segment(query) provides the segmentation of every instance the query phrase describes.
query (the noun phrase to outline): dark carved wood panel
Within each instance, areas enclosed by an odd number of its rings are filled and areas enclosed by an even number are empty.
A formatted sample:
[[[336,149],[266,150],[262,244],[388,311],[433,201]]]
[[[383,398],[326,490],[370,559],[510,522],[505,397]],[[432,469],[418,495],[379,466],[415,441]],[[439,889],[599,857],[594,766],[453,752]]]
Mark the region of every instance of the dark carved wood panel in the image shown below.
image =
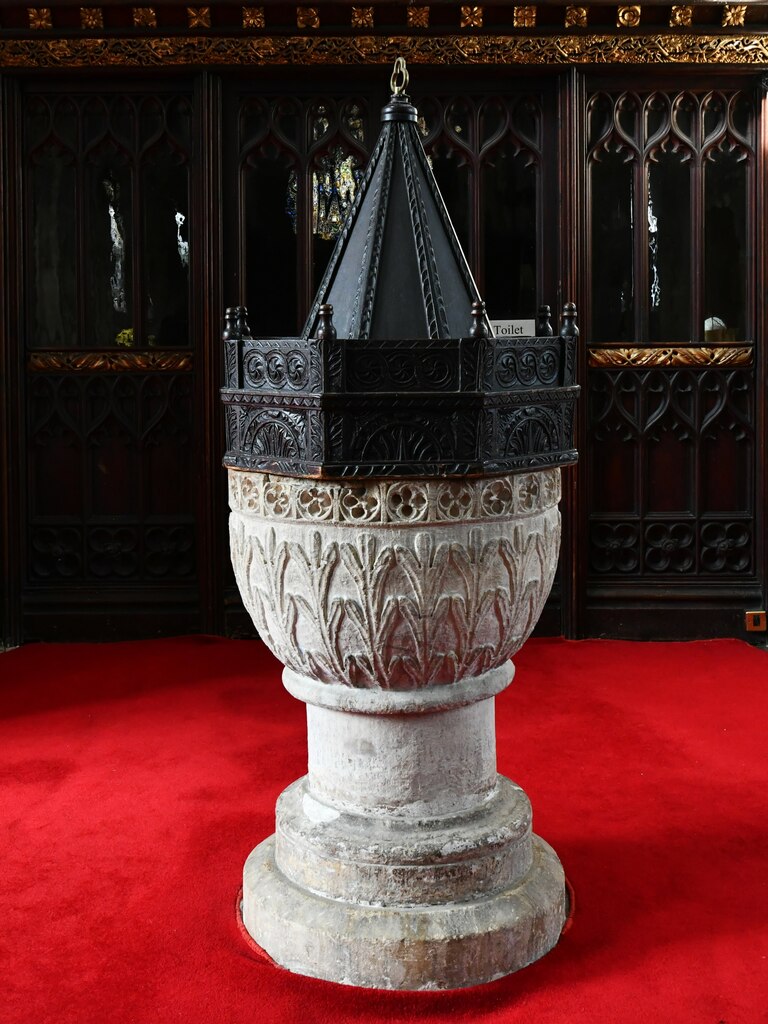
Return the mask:
[[[194,629],[200,621],[198,583],[200,439],[194,423],[197,404],[194,343],[200,331],[190,332],[190,229],[203,213],[190,210],[195,123],[192,92],[89,86],[25,91],[20,95],[21,177],[24,212],[22,315],[26,370],[23,390],[26,463],[22,486],[22,602],[26,637],[129,635]]]
[[[630,370],[617,371],[591,370],[589,382],[592,477],[591,481],[589,551],[590,573],[598,578],[633,578],[750,577],[754,575],[754,382],[751,370]]]
[[[27,578],[30,586],[76,581],[97,584],[144,585],[148,581],[185,583],[195,578],[195,527],[193,513],[194,468],[191,424],[192,380],[189,374],[148,375],[134,374],[30,375],[28,390],[28,513]]]
[[[191,97],[183,95],[107,93],[30,93],[25,96],[23,122],[26,242],[25,248],[27,348],[124,346],[128,348],[185,346],[188,342],[189,192],[192,122]]]
[[[589,344],[600,349],[588,374],[587,475],[584,548],[585,632],[644,637],[744,634],[744,610],[761,602],[761,537],[757,461],[762,442],[755,429],[762,401],[753,364],[761,321],[756,307],[757,109],[754,91],[731,82],[694,80],[649,89],[642,76],[613,88],[606,77],[589,92],[585,104],[585,141],[587,248],[590,278],[585,329]]]
[[[217,397],[220,312],[238,301],[249,306],[254,334],[293,333],[300,326],[333,244],[334,196],[315,204],[312,193],[346,157],[353,180],[375,138],[386,90],[380,67],[348,69],[290,67],[196,74],[193,80],[105,70],[99,79],[32,70],[2,79],[2,420],[2,562],[5,635],[16,638],[91,635],[147,635],[161,629],[219,628],[222,612],[240,606],[233,588],[221,593],[227,563],[224,486],[218,462],[224,447]],[[587,391],[578,410],[582,463],[565,474],[566,556],[562,587],[571,634],[681,637],[742,632],[744,609],[764,607],[766,489],[764,307],[766,126],[754,72],[612,68],[523,75],[513,67],[436,68],[421,64],[413,75],[429,154],[493,316],[529,315],[527,304],[575,298],[582,313],[582,344],[649,350],[694,344],[724,353],[729,335],[709,335],[704,321],[716,316],[754,358],[752,366],[628,366],[579,372]],[[105,307],[103,289],[115,272],[109,227],[87,242],[94,220],[87,185],[110,157],[124,197],[126,311]],[[179,282],[163,270],[187,242],[191,290],[184,310],[169,304]],[[158,236],[164,203],[177,194],[182,171],[188,192],[185,224]],[[148,282],[165,276],[176,283],[158,297]],[[132,349],[115,340],[129,326],[134,330]],[[45,246],[58,224],[59,253]],[[625,265],[632,267],[633,288],[623,290]],[[600,297],[592,284],[599,278],[612,293]],[[62,288],[51,287],[52,271],[62,274]],[[560,607],[548,625],[559,630]],[[149,188],[152,167],[160,187]]]
[[[590,201],[590,343],[622,342],[638,345],[750,339],[754,337],[754,223],[756,148],[755,98],[748,90],[713,89],[710,83],[706,87],[650,91],[640,90],[596,91],[587,99],[587,161]]]

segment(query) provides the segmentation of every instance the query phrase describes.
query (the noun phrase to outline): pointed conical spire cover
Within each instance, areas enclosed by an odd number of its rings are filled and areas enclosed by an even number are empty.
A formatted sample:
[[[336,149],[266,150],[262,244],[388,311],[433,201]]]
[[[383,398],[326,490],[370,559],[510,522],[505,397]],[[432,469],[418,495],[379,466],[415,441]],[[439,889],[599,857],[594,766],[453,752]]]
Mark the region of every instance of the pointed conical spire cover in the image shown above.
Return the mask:
[[[472,303],[481,299],[421,143],[417,122],[417,111],[405,94],[395,95],[382,112],[382,130],[302,333],[304,338],[315,337],[321,304],[333,305],[333,320],[339,339],[441,339],[467,336]]]

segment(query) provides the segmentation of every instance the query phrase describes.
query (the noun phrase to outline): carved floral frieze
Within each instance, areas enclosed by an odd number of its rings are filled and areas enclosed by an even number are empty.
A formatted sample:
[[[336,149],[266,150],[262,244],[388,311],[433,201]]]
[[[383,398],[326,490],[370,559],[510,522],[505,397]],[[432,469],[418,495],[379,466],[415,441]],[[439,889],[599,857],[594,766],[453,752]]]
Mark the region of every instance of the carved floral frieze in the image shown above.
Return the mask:
[[[353,6],[351,13],[351,25],[353,29],[370,29],[374,27],[374,6]]]
[[[531,28],[535,26],[536,22],[536,5],[515,5],[513,8],[513,23],[516,28]]]
[[[28,15],[29,25],[31,29],[50,29],[53,27],[52,22],[52,15],[51,8],[47,7],[28,7]]]
[[[619,5],[617,15],[617,27],[622,28],[632,28],[636,27],[640,24],[641,16],[641,5]]]
[[[221,64],[234,65],[304,65],[390,63],[402,55],[409,63],[507,65],[631,64],[762,65],[768,63],[768,37],[763,34],[684,34],[671,32],[656,34],[629,33],[621,35],[591,33],[567,35],[487,35],[471,34],[436,36],[305,36],[181,36],[106,38],[0,38],[0,60],[5,67],[71,68],[76,67],[148,67]],[[249,8],[245,27],[262,28],[263,8]]]
[[[460,8],[460,24],[462,28],[482,28],[483,22],[483,7],[474,5],[465,5]]]
[[[519,649],[537,621],[554,577],[559,547],[559,470],[474,481],[395,480],[348,485],[234,472],[230,470],[230,544],[235,575],[246,607],[266,644],[291,670],[322,682],[369,688],[415,689],[472,678],[502,664]]]
[[[133,7],[133,23],[136,28],[157,28],[157,17],[156,8],[152,7]]]
[[[590,569],[597,576],[650,576],[669,575],[679,579],[683,575],[708,575],[745,574],[751,570],[753,558],[753,523],[744,520],[702,519],[699,523],[688,521],[660,521],[649,518],[645,520],[625,521],[596,520],[590,524]]]
[[[316,29],[320,27],[320,17],[318,7],[302,6],[297,6],[296,11],[296,20],[297,28],[302,29]]]
[[[29,353],[28,369],[33,372],[103,372],[107,373],[122,372],[170,371],[174,372],[191,371],[194,366],[193,355],[188,352],[151,350],[127,352],[118,350],[85,352],[87,351],[42,351]]]
[[[752,345],[737,346],[667,346],[594,348],[589,350],[589,366],[596,368],[651,367],[679,367],[748,366],[753,363],[754,353]]]
[[[211,11],[210,6],[204,6],[202,7],[187,7],[188,28],[211,28]]]
[[[560,499],[560,472],[554,468],[541,471],[482,479],[365,481],[353,483],[324,481],[234,470],[229,473],[229,503],[233,511],[279,520],[329,522],[340,524],[383,523],[387,524],[461,522],[537,514],[557,504]]]
[[[723,9],[722,24],[725,27],[739,27],[744,26],[747,9],[747,4],[726,4]]]

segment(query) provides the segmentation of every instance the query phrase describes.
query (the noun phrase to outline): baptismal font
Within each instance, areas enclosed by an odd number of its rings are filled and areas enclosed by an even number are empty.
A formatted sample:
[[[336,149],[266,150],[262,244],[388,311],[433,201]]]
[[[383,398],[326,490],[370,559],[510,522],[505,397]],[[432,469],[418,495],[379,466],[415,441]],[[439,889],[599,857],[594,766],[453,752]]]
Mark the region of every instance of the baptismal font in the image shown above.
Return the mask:
[[[576,308],[567,303],[558,335],[541,316],[535,338],[495,338],[420,142],[415,108],[404,93],[408,75],[399,61],[379,138],[300,338],[253,338],[242,306],[228,309],[225,328],[226,382],[221,394],[226,408],[232,561],[242,597],[261,638],[285,665],[283,681],[290,694],[307,704],[308,772],[282,792],[276,807],[276,832],[253,850],[244,868],[242,916],[247,931],[275,961],[292,971],[351,985],[398,989],[454,988],[490,981],[541,958],[557,942],[567,913],[564,875],[556,854],[531,828],[531,806],[522,788],[496,772],[494,698],[513,681],[512,657],[533,630],[552,584],[560,547],[560,467],[574,462]]]

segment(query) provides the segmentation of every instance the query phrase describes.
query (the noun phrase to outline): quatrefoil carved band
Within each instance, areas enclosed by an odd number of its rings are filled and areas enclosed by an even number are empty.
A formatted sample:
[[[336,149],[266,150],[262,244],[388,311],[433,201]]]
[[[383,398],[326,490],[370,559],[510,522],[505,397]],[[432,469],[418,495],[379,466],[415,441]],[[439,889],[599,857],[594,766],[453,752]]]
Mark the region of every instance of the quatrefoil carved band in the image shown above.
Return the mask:
[[[332,522],[337,524],[386,523],[433,523],[493,519],[534,514],[557,504],[560,499],[560,472],[555,468],[532,473],[523,473],[485,479],[368,481],[353,483],[314,480],[232,470],[229,475],[230,508],[234,511],[251,513],[277,520]]]

